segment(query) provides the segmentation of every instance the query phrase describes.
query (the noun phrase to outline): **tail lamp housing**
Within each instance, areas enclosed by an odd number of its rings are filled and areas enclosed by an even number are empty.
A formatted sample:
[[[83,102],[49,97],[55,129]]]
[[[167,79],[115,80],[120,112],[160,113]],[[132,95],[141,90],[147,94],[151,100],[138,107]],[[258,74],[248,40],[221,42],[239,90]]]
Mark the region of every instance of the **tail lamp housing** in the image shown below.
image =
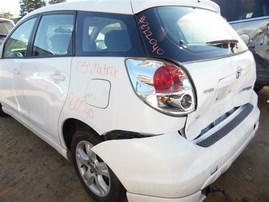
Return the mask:
[[[187,114],[195,110],[196,102],[195,94],[190,80],[186,73],[183,69],[182,66],[162,61],[155,60],[141,59],[127,59],[126,64],[127,70],[134,90],[137,95],[146,103],[150,106],[159,111],[166,114],[175,116],[179,116]]]

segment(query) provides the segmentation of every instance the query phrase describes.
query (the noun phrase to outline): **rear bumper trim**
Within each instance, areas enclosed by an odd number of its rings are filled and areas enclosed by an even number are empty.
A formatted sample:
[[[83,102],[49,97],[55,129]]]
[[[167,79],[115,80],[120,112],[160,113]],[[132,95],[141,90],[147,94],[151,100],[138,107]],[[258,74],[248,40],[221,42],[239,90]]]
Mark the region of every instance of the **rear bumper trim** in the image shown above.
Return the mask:
[[[212,145],[228,134],[235,128],[250,114],[254,107],[254,106],[250,104],[247,104],[243,106],[241,110],[242,110],[234,119],[207,138],[202,140],[196,144],[202,147],[208,147]]]

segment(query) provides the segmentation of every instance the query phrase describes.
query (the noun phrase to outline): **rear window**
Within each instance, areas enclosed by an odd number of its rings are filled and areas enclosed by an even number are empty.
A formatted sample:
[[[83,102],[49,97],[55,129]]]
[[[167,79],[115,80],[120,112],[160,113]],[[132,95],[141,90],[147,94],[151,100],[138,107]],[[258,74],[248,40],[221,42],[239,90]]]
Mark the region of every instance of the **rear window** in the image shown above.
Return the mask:
[[[219,14],[207,10],[187,7],[160,7],[149,9],[137,15],[137,20],[138,26],[149,55],[155,57],[163,57],[172,59],[183,62],[225,56],[236,53],[239,53],[247,50],[246,46],[242,41],[237,34]]]
[[[228,21],[234,21],[246,19],[252,19],[254,18],[268,16],[269,14],[269,0],[211,0],[213,1],[219,5],[221,9],[221,13],[224,18]]]

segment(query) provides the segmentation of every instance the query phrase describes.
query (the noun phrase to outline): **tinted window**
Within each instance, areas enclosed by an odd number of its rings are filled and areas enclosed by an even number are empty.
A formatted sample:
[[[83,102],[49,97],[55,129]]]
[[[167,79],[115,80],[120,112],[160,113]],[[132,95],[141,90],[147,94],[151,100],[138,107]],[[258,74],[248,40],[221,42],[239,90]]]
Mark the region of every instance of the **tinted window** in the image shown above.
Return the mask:
[[[215,57],[225,56],[230,54],[237,53],[247,50],[246,46],[242,41],[237,34],[224,19],[217,14],[217,13],[202,9],[185,7],[161,7],[157,8],[149,9],[139,14],[137,17],[138,26],[142,36],[149,55],[153,57],[162,57],[174,59],[182,62],[203,59],[207,59]]]
[[[34,42],[33,53],[34,56],[57,56],[70,55],[72,48],[72,34],[74,26],[74,15],[70,14],[55,14],[53,15],[48,15],[42,16],[41,21],[40,21]]]
[[[135,22],[133,17],[128,15],[114,14],[96,13],[84,12],[80,12],[78,16],[78,30],[76,44],[77,55],[83,55],[104,56],[102,55],[111,56],[142,56],[143,54],[138,32],[136,28]]]
[[[31,35],[36,19],[37,18],[34,18],[27,21],[22,24],[15,30],[7,41],[5,45],[4,52],[4,57],[13,58],[21,58],[26,56],[28,44],[30,39]]]
[[[249,19],[259,17],[268,16],[269,14],[269,0],[212,0],[216,3],[221,7],[221,13],[223,17],[227,19],[227,21],[233,21],[245,19]]]

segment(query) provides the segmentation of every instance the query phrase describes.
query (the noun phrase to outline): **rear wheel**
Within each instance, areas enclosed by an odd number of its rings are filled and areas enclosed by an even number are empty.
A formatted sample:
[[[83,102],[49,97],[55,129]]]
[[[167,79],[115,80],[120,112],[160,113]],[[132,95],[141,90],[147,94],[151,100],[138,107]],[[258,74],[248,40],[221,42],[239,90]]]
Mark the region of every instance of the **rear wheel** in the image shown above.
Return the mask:
[[[105,202],[118,202],[123,201],[125,194],[125,190],[120,182],[113,172],[103,160],[95,154],[92,150],[93,146],[101,142],[101,138],[99,136],[90,133],[86,130],[80,130],[75,133],[72,140],[71,147],[71,154],[73,163],[77,174],[79,178],[81,183],[85,189],[96,201]]]

